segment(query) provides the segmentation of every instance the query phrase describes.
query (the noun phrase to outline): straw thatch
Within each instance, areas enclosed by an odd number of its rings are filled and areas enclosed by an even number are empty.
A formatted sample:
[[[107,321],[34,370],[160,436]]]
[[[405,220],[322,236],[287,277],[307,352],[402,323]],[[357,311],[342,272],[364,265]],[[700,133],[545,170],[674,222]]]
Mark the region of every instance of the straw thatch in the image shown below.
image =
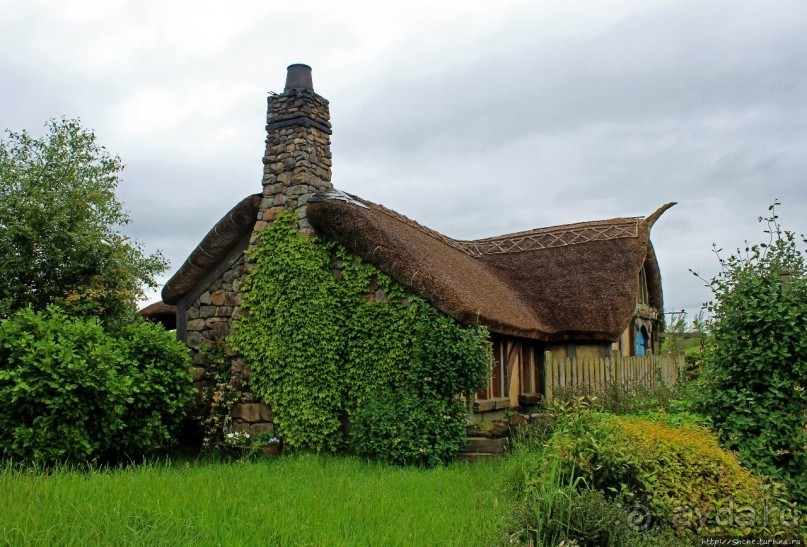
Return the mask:
[[[176,304],[183,295],[189,291],[201,280],[205,273],[223,259],[236,244],[251,233],[255,223],[262,195],[254,194],[245,198],[229,211],[208,233],[172,278],[167,282],[162,291],[163,302],[170,304]]]
[[[382,206],[341,192],[332,191],[315,195],[308,204],[307,218],[319,233],[336,240],[442,311],[465,324],[480,322],[496,333],[546,341],[613,341],[622,334],[635,314],[638,291],[638,276],[643,265],[646,271],[651,305],[660,310],[663,305],[660,273],[649,235],[651,226],[671,204],[666,204],[648,217],[619,218],[544,228],[473,241],[454,240]],[[216,224],[161,292],[165,303],[174,304],[195,286],[234,246],[251,232],[257,216],[260,194],[245,198]]]
[[[308,219],[319,231],[335,239],[449,315],[466,324],[478,321],[497,333],[548,341],[581,340],[613,341],[624,331],[634,314],[638,293],[638,276],[643,264],[648,270],[648,281],[652,306],[662,308],[662,295],[657,263],[649,241],[650,222],[643,218],[623,218],[544,228],[475,241],[457,241],[426,228],[395,212],[357,197],[331,193],[317,195],[309,204]],[[655,221],[669,204],[649,217]]]
[[[158,301],[138,311],[137,313],[150,321],[163,324],[167,330],[172,330],[176,329],[176,306],[168,304],[162,301]]]

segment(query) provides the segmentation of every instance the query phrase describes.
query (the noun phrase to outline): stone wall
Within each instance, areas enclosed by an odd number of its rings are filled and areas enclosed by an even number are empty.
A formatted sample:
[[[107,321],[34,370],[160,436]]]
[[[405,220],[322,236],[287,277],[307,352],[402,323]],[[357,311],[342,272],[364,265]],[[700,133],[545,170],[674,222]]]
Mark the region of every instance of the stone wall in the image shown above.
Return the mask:
[[[262,232],[284,208],[297,211],[301,233],[309,236],[314,233],[306,215],[307,203],[315,193],[331,189],[330,115],[327,101],[309,89],[287,89],[283,94],[269,96],[267,111],[267,134],[262,181],[263,195],[248,248],[254,248]],[[249,387],[249,370],[239,355],[228,352],[223,339],[230,333],[234,319],[239,316],[244,277],[252,265],[243,254],[187,308],[187,343],[194,351],[194,377],[199,388],[215,388],[214,362],[199,349],[226,352],[230,367],[230,381],[226,388],[234,391],[235,400],[231,414],[233,430],[255,433],[274,431],[273,416],[268,406],[255,398]]]
[[[201,349],[214,349],[231,330],[234,312],[240,303],[242,297],[241,288],[245,271],[245,258],[243,254],[193,302],[187,307],[186,316],[186,342],[189,347],[195,350]]]
[[[217,355],[221,355],[229,365],[229,381],[224,384],[224,389],[233,391],[235,398],[231,413],[233,430],[255,433],[274,431],[273,417],[269,407],[255,398],[249,388],[249,372],[242,359],[228,351],[225,345],[225,338],[231,331],[242,296],[242,286],[246,269],[246,258],[243,254],[187,308],[186,341],[192,351],[194,385],[202,392],[212,393],[217,387],[216,369],[219,365],[215,362]]]

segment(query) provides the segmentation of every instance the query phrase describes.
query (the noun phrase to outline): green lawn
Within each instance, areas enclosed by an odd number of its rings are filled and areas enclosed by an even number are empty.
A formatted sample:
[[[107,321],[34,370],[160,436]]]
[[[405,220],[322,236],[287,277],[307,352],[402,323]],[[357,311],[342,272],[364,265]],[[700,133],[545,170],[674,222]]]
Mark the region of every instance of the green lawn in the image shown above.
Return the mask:
[[[460,462],[448,467],[429,470],[391,467],[350,458],[295,456],[257,462],[152,464],[116,470],[62,471],[49,475],[34,471],[0,470],[0,544],[147,545],[486,545],[499,543],[509,505],[506,493],[504,461],[470,465]]]

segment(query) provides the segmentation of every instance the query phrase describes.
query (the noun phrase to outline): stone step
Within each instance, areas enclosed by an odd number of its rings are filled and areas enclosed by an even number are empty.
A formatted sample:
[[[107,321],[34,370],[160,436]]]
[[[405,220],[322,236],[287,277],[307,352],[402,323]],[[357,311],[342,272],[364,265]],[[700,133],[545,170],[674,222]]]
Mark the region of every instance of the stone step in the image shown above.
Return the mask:
[[[457,455],[456,459],[462,461],[466,461],[470,463],[474,463],[482,461],[490,461],[490,460],[501,456],[501,454],[485,453],[462,452]]]
[[[463,451],[465,453],[475,453],[502,454],[507,450],[509,443],[507,438],[468,437],[466,438],[467,444]]]

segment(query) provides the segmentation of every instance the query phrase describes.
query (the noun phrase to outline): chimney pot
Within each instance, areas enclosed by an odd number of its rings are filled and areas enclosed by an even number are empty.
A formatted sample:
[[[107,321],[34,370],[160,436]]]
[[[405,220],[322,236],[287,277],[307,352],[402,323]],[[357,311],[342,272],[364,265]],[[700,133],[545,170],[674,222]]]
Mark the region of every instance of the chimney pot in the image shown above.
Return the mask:
[[[298,63],[287,66],[287,77],[285,85],[284,92],[293,89],[304,89],[313,91],[312,70],[310,66]]]

